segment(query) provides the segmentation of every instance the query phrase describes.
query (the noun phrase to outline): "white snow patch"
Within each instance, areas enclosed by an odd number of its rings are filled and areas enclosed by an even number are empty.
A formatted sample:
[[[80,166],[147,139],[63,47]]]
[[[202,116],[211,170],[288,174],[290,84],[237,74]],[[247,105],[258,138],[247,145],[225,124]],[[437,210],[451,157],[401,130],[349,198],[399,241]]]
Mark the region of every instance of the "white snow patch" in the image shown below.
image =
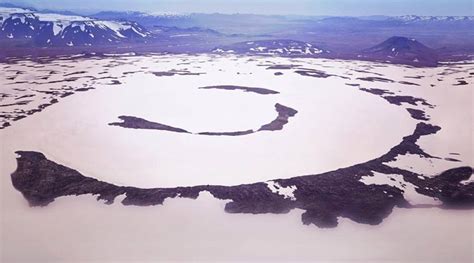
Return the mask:
[[[123,36],[121,32],[123,30],[125,30],[129,29],[133,26],[127,24],[118,22],[110,21],[96,21],[95,24],[104,29],[109,29],[115,32],[116,35],[121,38],[125,38],[124,34]]]
[[[361,177],[360,181],[367,185],[387,185],[392,186],[398,188],[404,192],[404,198],[412,205],[419,205],[424,204],[435,205],[439,205],[442,203],[435,198],[420,194],[416,190],[417,186],[405,181],[402,175],[390,174],[386,174],[375,172],[373,172],[373,176],[365,176]]]
[[[79,16],[74,16],[57,14],[47,13],[35,13],[39,18],[41,21],[56,22],[64,22],[83,21],[92,21],[92,19],[87,17]]]
[[[283,187],[278,183],[274,181],[268,181],[264,183],[266,183],[268,188],[274,193],[278,194],[282,196],[286,199],[296,200],[295,195],[294,197],[294,192],[297,188],[297,187],[293,185],[294,186]]]
[[[53,33],[55,36],[61,33],[63,29],[63,24],[55,22],[53,24]]]
[[[131,27],[134,32],[139,35],[143,37],[146,37],[147,35],[147,34],[140,32],[134,27],[133,26]]]
[[[183,37],[187,37],[192,35],[190,34],[177,34],[175,35],[171,35],[170,38]]]
[[[460,183],[464,185],[467,185],[471,183],[474,183],[474,176],[470,175],[472,176],[468,179],[461,181]]]
[[[216,49],[212,52],[219,53],[235,53],[235,51],[233,50],[225,50],[219,48],[217,49]]]
[[[410,171],[415,173],[420,174],[427,176],[435,176],[442,172],[455,167],[458,166],[458,163],[454,162],[447,161],[443,159],[433,158],[427,158],[412,154],[408,154],[404,155],[400,155],[396,157],[396,160],[389,162],[383,163],[391,167],[398,168]]]

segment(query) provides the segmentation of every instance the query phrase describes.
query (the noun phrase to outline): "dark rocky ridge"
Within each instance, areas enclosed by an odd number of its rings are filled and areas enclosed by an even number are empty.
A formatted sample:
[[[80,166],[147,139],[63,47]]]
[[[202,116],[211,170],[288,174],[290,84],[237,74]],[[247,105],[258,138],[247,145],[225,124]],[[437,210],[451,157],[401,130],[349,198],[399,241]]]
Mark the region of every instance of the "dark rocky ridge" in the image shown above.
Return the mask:
[[[326,72],[320,70],[310,69],[306,69],[304,70],[296,70],[295,73],[299,74],[299,75],[312,77],[321,78],[327,78],[333,76],[335,76],[334,75],[326,73]]]
[[[425,158],[432,158],[432,156],[424,152],[416,143],[420,137],[435,133],[441,128],[420,122],[413,133],[403,138],[402,142],[391,149],[385,154],[367,162],[329,172],[316,175],[299,176],[287,179],[277,179],[273,181],[284,187],[295,186],[294,199],[289,199],[271,191],[264,182],[231,186],[206,185],[187,187],[142,189],[134,187],[118,186],[85,176],[72,169],[49,160],[40,152],[19,151],[17,161],[18,167],[11,175],[13,186],[22,193],[31,206],[45,206],[62,196],[91,194],[96,195],[98,200],[104,200],[110,205],[117,196],[125,194],[124,205],[146,206],[163,204],[165,199],[179,197],[196,199],[201,191],[208,191],[216,198],[230,201],[224,206],[227,213],[249,213],[253,214],[272,213],[286,213],[295,208],[306,210],[302,215],[303,224],[314,224],[320,227],[334,227],[338,225],[337,217],[345,217],[360,223],[375,225],[381,223],[391,212],[394,207],[414,207],[405,200],[401,189],[387,185],[367,185],[359,181],[364,176],[371,176],[373,172],[402,175],[405,181],[415,185],[418,193],[437,198],[443,203],[440,207],[454,209],[474,209],[474,183],[462,184],[461,182],[470,178],[473,172],[472,167],[461,167],[449,170],[435,176],[425,176],[398,168],[391,167],[385,164],[396,159],[398,155],[415,154]]]
[[[434,108],[435,106],[429,103],[423,99],[410,96],[394,95],[395,93],[391,92],[387,90],[375,88],[363,88],[359,87],[359,90],[367,92],[372,94],[377,95],[387,101],[391,104],[395,105],[400,106],[404,103],[414,106],[418,106],[418,102],[419,103],[424,106],[428,106],[430,108]],[[406,108],[407,111],[413,119],[418,120],[424,121],[428,121],[431,119],[427,115],[425,111],[421,109]],[[346,85],[352,86],[354,85],[347,84]]]
[[[252,134],[261,131],[273,131],[282,130],[284,126],[288,123],[288,119],[296,115],[297,111],[278,103],[274,105],[278,115],[274,120],[267,124],[262,125],[257,131],[251,130],[240,131],[224,132],[204,132],[192,133],[197,135],[218,136],[240,136]],[[118,116],[123,122],[118,122],[108,123],[112,126],[117,126],[125,128],[138,129],[147,129],[168,131],[182,133],[191,133],[184,129],[178,128],[163,124],[146,120],[138,117],[128,116]]]
[[[288,119],[296,115],[298,111],[293,109],[277,103],[275,106],[275,108],[278,113],[278,114],[277,118],[268,124],[263,125],[258,131],[271,131],[282,130],[284,126],[288,123]]]
[[[158,77],[168,76],[183,75],[183,76],[190,75],[201,75],[206,73],[196,72],[191,72],[187,70],[179,70],[171,69],[173,70],[166,71],[154,72],[150,72],[153,74]]]
[[[109,123],[109,125],[113,126],[117,126],[126,128],[137,129],[146,129],[161,130],[182,133],[189,133],[189,132],[183,129],[174,127],[159,123],[153,122],[140,118],[132,116],[119,116],[118,118],[122,120],[122,122],[117,122]]]
[[[301,66],[302,65],[284,64],[276,64],[274,65],[269,66],[265,69],[274,70],[287,70],[297,68]]]
[[[197,134],[199,135],[216,136],[240,136],[247,135],[255,133],[255,131],[251,130],[247,130],[245,131],[225,132],[201,132]]]
[[[407,111],[410,113],[411,117],[418,120],[427,121],[430,119],[428,118],[423,110],[414,109],[410,108],[407,108]]]
[[[263,95],[275,94],[279,94],[279,92],[273,90],[262,88],[251,87],[247,87],[231,85],[220,85],[216,86],[208,86],[198,88],[200,89],[212,89],[231,90],[241,90],[247,92],[251,92]]]
[[[393,80],[381,77],[361,77],[356,79],[370,82],[380,81],[379,82],[393,83],[394,82]]]

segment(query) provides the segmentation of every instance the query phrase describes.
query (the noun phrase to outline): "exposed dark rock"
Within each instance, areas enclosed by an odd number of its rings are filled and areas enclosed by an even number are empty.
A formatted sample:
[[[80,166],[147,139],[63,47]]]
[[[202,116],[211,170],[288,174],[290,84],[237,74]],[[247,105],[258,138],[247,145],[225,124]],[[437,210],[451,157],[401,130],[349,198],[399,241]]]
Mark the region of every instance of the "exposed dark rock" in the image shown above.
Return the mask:
[[[403,96],[393,95],[394,93],[383,89],[371,88],[358,88],[361,90],[372,94],[377,95],[386,100],[391,104],[400,106],[404,103],[406,103],[414,106],[418,106],[418,102],[427,107],[433,108],[434,106],[430,104],[425,100],[420,98],[416,98],[411,96]],[[430,119],[423,110],[416,109],[412,108],[407,108],[407,111],[410,113],[411,117],[417,120],[427,121]]]
[[[424,78],[425,77],[421,75],[417,75],[415,76],[405,76],[405,78],[420,79]]]
[[[383,98],[387,100],[390,103],[396,105],[402,105],[402,103],[406,103],[415,106],[417,106],[417,103],[420,103],[425,106],[433,107],[434,106],[425,101],[427,100],[425,100],[420,98],[416,98],[411,96],[383,96]]]
[[[75,75],[88,73],[85,71],[76,71],[78,72],[73,72],[65,74],[64,75],[64,76],[68,76]]]
[[[275,108],[278,113],[278,115],[276,119],[269,123],[262,126],[258,131],[266,131],[264,130],[271,131],[282,130],[284,125],[288,123],[288,119],[291,117],[295,116],[298,111],[297,111],[293,109],[277,103],[275,106]]]
[[[31,100],[22,100],[24,101],[20,101],[13,103],[0,105],[0,107],[7,107],[19,105],[26,105],[30,103],[31,102],[33,101]]]
[[[395,82],[393,80],[381,77],[358,77],[360,78],[356,78],[359,80],[371,82],[377,82],[375,81],[382,82],[391,83]]]
[[[62,94],[59,96],[62,98],[75,94],[72,92],[66,92]]]
[[[18,100],[26,98],[33,97],[36,95],[32,94],[27,94],[29,95],[25,95],[15,98],[15,100]]]
[[[27,117],[26,115],[21,115],[17,116],[14,118],[13,117],[13,121],[17,121]]]
[[[240,136],[252,134],[259,131],[271,131],[282,130],[284,125],[288,123],[288,119],[296,115],[297,111],[293,109],[277,103],[275,106],[275,108],[278,114],[277,118],[271,122],[262,126],[258,131],[250,130],[241,131],[221,132],[200,132],[196,133],[197,135],[220,136]],[[152,122],[141,118],[130,116],[120,116],[121,122],[109,123],[109,125],[117,126],[125,128],[142,129],[148,129],[163,130],[175,132],[186,133],[191,133],[184,129],[173,127],[155,122]]]
[[[90,88],[79,88],[74,91],[82,92],[94,89],[93,87],[88,87]]]
[[[457,86],[468,85],[468,82],[464,80],[458,80],[458,83],[454,84],[454,86]]]
[[[225,132],[201,132],[197,134],[201,135],[216,136],[237,136],[248,135],[256,132],[252,130],[247,130],[245,131]]]
[[[425,114],[425,112],[421,110],[409,108],[407,108],[407,110],[410,114],[412,118],[419,120],[426,121],[430,120],[429,119]]]
[[[167,76],[184,75],[201,75],[206,73],[199,73],[191,72],[187,70],[174,70],[174,69],[169,71],[155,72],[150,72],[153,74],[158,77]]]
[[[152,72],[153,75],[154,73],[154,75],[159,77],[164,76],[173,76],[177,74],[178,73],[171,72],[165,71],[167,72]]]
[[[231,85],[220,85],[216,86],[208,86],[198,88],[200,89],[211,89],[230,90],[241,90],[247,92],[251,92],[264,95],[273,94],[279,94],[279,92],[273,90],[262,88],[251,87],[247,87]]]
[[[355,87],[359,87],[360,85],[361,84],[353,83],[346,83],[346,85]]]
[[[294,64],[285,65],[279,64],[281,65],[273,65],[266,68],[269,70],[287,70],[296,68],[302,65],[292,65]]]
[[[189,132],[183,129],[170,126],[159,123],[149,121],[141,118],[130,116],[119,116],[118,118],[122,120],[122,122],[118,122],[110,123],[108,124],[112,126],[117,126],[126,128],[139,129],[145,129],[162,130],[175,132],[182,133],[189,133]]]
[[[374,94],[375,95],[380,95],[378,96],[389,94],[394,94],[394,93],[387,90],[380,89],[374,88],[360,88],[360,90],[370,93]]]
[[[401,189],[387,185],[366,185],[360,181],[361,177],[370,175],[374,172],[385,174],[398,174],[403,176],[404,180],[415,185],[418,193],[436,198],[443,202],[442,208],[459,209],[472,209],[474,205],[474,183],[462,184],[461,182],[470,178],[473,172],[472,167],[459,167],[434,176],[426,176],[420,179],[421,175],[405,170],[388,166],[383,163],[394,160],[397,156],[407,154],[416,154],[426,158],[431,158],[416,143],[421,136],[435,133],[441,128],[420,122],[412,134],[403,138],[402,142],[380,157],[367,162],[326,173],[273,180],[282,187],[295,186],[294,198],[290,199],[271,191],[265,183],[246,184],[234,186],[205,185],[190,187],[160,188],[144,189],[134,187],[118,186],[87,177],[72,169],[48,160],[42,153],[36,152],[19,151],[17,161],[18,165],[16,171],[11,176],[13,186],[22,193],[31,206],[46,206],[58,197],[65,196],[91,194],[96,195],[98,200],[104,200],[110,205],[117,196],[125,194],[124,205],[134,205],[145,206],[162,204],[166,198],[182,197],[195,199],[201,191],[208,191],[216,198],[229,201],[224,208],[227,213],[249,213],[253,214],[270,213],[286,213],[295,208],[305,210],[302,216],[303,224],[314,224],[320,227],[337,227],[337,217],[345,217],[360,223],[375,225],[381,223],[391,212],[394,207],[413,207],[405,200]]]
[[[114,80],[116,79],[112,80],[111,81],[108,85],[118,85],[123,84],[118,80]]]
[[[419,84],[411,82],[405,81],[399,81],[400,85],[401,84],[407,85],[420,86]]]
[[[453,162],[462,162],[460,160],[453,158],[444,158],[445,160]]]
[[[320,70],[310,69],[305,69],[303,70],[296,70],[295,73],[299,74],[299,75],[312,77],[321,78],[327,78],[336,75],[329,74],[325,72]]]

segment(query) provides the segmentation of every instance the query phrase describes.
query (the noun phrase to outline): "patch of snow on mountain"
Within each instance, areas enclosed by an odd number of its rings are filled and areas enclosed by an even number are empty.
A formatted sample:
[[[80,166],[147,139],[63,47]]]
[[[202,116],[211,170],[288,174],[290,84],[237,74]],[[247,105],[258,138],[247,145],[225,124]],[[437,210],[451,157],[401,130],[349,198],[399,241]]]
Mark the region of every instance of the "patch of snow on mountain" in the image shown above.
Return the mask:
[[[440,201],[432,197],[426,196],[421,194],[416,191],[417,187],[409,182],[405,181],[402,175],[390,174],[386,174],[375,172],[373,172],[373,176],[363,176],[359,181],[367,185],[387,185],[395,187],[403,191],[404,198],[412,205],[440,205],[441,203]]]
[[[131,27],[134,32],[139,35],[143,37],[146,37],[147,35],[147,34],[139,32],[136,28],[132,26],[133,27]]]
[[[78,21],[92,21],[92,19],[87,17],[79,16],[74,16],[57,14],[49,13],[36,13],[36,17],[37,15],[41,21],[57,22],[62,21],[71,21],[69,22]]]
[[[3,17],[7,17],[11,15],[11,14],[18,13],[24,13],[31,12],[31,10],[20,8],[14,8],[0,7],[0,16]]]
[[[268,181],[264,183],[266,183],[268,188],[274,193],[278,194],[284,197],[285,199],[296,200],[295,196],[294,195],[294,191],[297,190],[297,187],[295,186],[282,187],[280,184],[274,181]]]
[[[63,23],[53,22],[53,33],[55,36],[60,34],[62,31],[67,25],[65,26]]]
[[[110,21],[96,21],[95,23],[100,27],[106,29],[110,29],[115,32],[116,35],[121,38],[125,38],[125,37],[121,32],[122,30],[126,30],[131,28],[133,26],[129,25],[126,25],[118,22]]]
[[[15,14],[11,14],[10,16],[12,20],[20,19],[21,23],[24,24],[26,23],[26,20],[27,18],[32,19],[36,19],[37,17],[32,13],[13,13]]]
[[[459,21],[474,21],[474,16],[426,16],[408,15],[404,15],[406,16],[401,16],[395,17],[398,19],[407,22],[440,22]]]

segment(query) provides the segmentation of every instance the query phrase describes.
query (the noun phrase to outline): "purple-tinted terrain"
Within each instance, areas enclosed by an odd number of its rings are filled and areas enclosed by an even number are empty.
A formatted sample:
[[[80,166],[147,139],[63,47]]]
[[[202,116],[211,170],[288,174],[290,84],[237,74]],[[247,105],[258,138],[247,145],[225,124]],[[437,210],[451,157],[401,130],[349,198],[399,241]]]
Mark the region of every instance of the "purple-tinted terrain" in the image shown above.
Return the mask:
[[[375,9],[356,12],[349,0],[317,1],[253,1],[167,1],[82,0],[78,9],[74,0],[50,1],[21,0],[37,8],[0,3],[0,262],[172,262],[179,261],[220,262],[234,261],[245,262],[473,262],[474,194],[473,100],[474,74],[474,16],[429,16],[407,15],[388,6],[409,0],[379,1],[375,4],[394,16],[363,16],[355,17],[294,15],[313,12],[333,14],[367,14]],[[414,2],[432,14],[470,14],[444,9],[427,0]],[[267,6],[268,10],[254,9],[258,14],[222,14],[219,5],[236,8],[231,12],[240,12],[242,7]],[[286,4],[307,10],[289,15],[267,15]],[[178,4],[194,9],[209,13],[163,14]],[[324,11],[324,4],[339,8],[338,1],[348,4],[335,13]],[[360,0],[357,8],[374,5],[373,0]],[[72,11],[56,11],[69,4]],[[421,13],[410,4],[403,8]],[[461,8],[460,1],[450,7]]]
[[[439,61],[456,61],[470,59],[474,54],[473,17],[437,17],[409,16],[387,17],[294,17],[234,14],[230,15],[217,14],[163,15],[154,15],[138,12],[101,12],[87,17],[68,12],[54,13],[4,4],[0,8],[0,59],[5,59],[11,56],[51,56],[65,54],[92,54],[133,52],[138,53],[157,52],[180,53],[227,53],[251,55],[336,58],[365,60],[419,66],[436,66]]]

